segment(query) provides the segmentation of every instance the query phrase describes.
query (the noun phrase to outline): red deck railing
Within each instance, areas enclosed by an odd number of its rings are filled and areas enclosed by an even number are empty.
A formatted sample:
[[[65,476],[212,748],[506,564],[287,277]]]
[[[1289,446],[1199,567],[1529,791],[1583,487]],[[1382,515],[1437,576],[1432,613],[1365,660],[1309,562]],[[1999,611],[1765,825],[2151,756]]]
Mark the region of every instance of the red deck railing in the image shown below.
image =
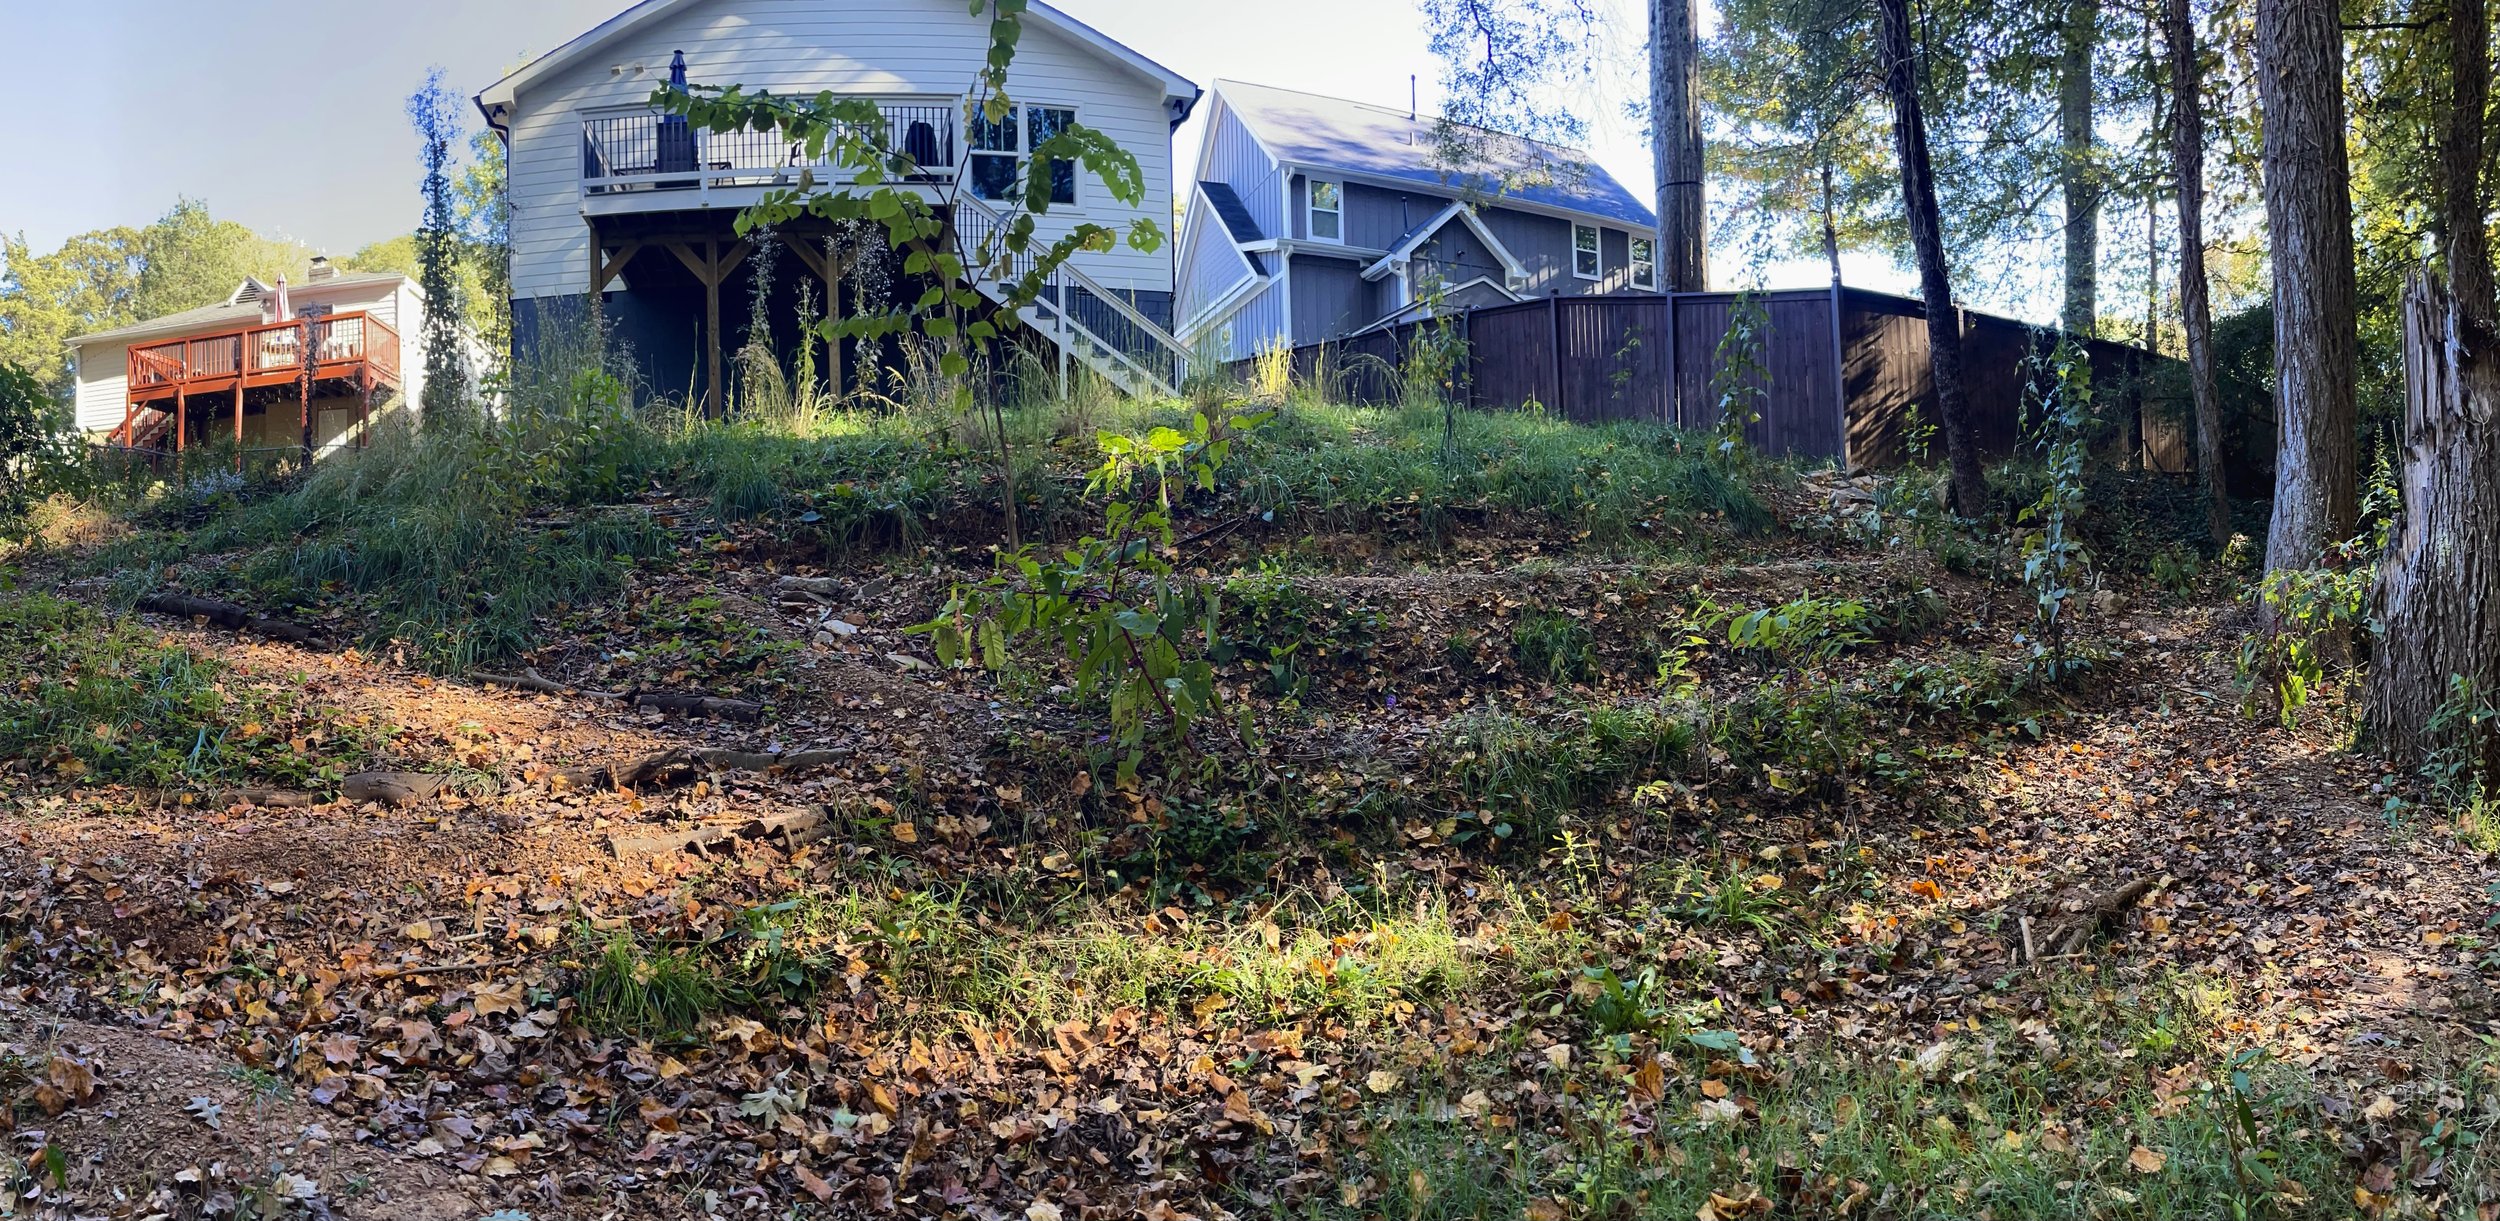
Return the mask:
[[[397,384],[400,379],[400,340],[395,330],[379,319],[362,312],[262,325],[211,334],[190,336],[131,347],[128,351],[128,394],[133,404],[182,392],[233,389],[239,379],[245,387],[279,384],[302,376],[307,325],[316,378],[350,377],[366,372],[379,384]]]

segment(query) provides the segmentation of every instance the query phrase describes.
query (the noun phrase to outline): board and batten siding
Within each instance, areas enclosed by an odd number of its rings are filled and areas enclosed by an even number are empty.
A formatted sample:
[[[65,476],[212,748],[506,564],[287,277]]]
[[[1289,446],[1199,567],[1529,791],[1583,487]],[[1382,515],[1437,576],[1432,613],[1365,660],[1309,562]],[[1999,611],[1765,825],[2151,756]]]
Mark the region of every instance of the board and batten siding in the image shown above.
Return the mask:
[[[1179,269],[1175,319],[1184,328],[1197,321],[1199,313],[1213,306],[1256,274],[1247,256],[1238,249],[1220,219],[1203,202],[1203,196],[1184,221],[1182,264]]]
[[[513,295],[518,299],[582,294],[589,279],[588,229],[581,210],[581,123],[587,111],[641,106],[666,75],[672,51],[685,52],[690,80],[703,84],[739,84],[784,95],[824,91],[886,97],[962,97],[972,84],[987,52],[987,23],[953,0],[710,0],[622,33],[596,52],[523,89],[515,100],[508,136]],[[1117,204],[1099,180],[1080,170],[1077,206],[1054,208],[1040,218],[1037,235],[1053,240],[1081,221],[1103,224],[1124,235],[1135,218],[1169,229],[1172,214],[1170,134],[1161,85],[1036,21],[1027,21],[1007,89],[1022,104],[1074,106],[1080,122],[1104,132],[1137,157],[1145,194],[1136,206]],[[1168,293],[1173,285],[1170,241],[1151,253],[1129,248],[1079,255],[1074,265],[1111,287]]]
[[[1279,182],[1282,169],[1263,149],[1219,94],[1213,101],[1214,112],[1203,138],[1199,178],[1231,186],[1258,228],[1261,238],[1274,238],[1286,233],[1285,192]]]

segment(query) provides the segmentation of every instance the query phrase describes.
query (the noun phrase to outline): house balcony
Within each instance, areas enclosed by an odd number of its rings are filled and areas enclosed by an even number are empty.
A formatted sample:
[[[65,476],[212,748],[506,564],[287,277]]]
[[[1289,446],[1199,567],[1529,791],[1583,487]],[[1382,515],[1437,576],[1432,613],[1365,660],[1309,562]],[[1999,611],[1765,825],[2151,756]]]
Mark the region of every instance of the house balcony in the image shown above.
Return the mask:
[[[132,406],[196,395],[254,389],[300,381],[309,367],[315,381],[353,381],[370,390],[401,384],[401,337],[381,319],[360,312],[276,323],[130,346],[127,356],[127,392]],[[310,326],[310,362],[302,349]]]
[[[583,119],[581,186],[585,214],[596,215],[747,207],[771,190],[796,187],[807,172],[819,183],[847,181],[851,170],[835,164],[830,156],[808,157],[804,144],[779,131],[708,132],[691,127],[683,118],[644,108],[593,113]],[[890,146],[908,154],[921,169],[901,183],[929,187],[955,180],[961,164],[961,100],[952,98],[879,101]]]

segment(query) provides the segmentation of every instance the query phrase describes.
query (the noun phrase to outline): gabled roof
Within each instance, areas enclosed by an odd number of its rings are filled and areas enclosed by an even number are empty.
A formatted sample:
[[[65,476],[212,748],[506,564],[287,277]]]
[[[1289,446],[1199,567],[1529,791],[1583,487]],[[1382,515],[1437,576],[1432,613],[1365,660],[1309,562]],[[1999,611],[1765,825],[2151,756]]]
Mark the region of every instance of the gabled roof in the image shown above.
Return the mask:
[[[1490,197],[1588,216],[1635,228],[1655,228],[1653,212],[1584,152],[1479,129],[1482,165],[1458,175],[1435,161],[1437,117],[1240,81],[1218,80],[1214,88],[1272,158],[1307,170],[1344,172],[1415,184],[1446,192],[1477,190]],[[1505,189],[1502,178],[1518,183]]]
[[[1454,201],[1434,215],[1411,229],[1380,258],[1361,273],[1366,280],[1377,280],[1398,269],[1398,265],[1411,259],[1416,250],[1453,219],[1462,221],[1502,265],[1507,276],[1525,279],[1527,270],[1476,214],[1474,207],[1465,201]]]
[[[69,346],[221,330],[231,326],[255,324],[263,317],[262,299],[275,288],[249,275],[223,301],[101,331],[68,337],[64,342]],[[314,300],[338,289],[394,281],[410,281],[408,276],[395,272],[341,273],[289,287],[290,303]]]
[[[510,108],[520,90],[576,62],[622,34],[706,0],[643,0],[484,89],[473,99],[490,124],[500,129],[504,124],[498,112]],[[1193,82],[1040,0],[1027,0],[1026,16],[1036,24],[1055,31],[1162,86],[1176,126],[1188,113],[1202,92]]]

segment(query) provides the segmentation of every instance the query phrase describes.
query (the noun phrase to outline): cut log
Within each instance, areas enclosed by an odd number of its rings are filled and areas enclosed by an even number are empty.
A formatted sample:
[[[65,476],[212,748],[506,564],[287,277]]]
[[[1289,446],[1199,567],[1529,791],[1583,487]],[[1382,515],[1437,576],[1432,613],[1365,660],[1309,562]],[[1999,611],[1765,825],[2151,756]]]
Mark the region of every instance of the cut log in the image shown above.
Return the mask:
[[[176,593],[158,592],[143,597],[135,604],[139,610],[209,621],[232,630],[247,631],[267,638],[310,647],[323,647],[322,637],[308,628],[258,615],[237,604]]]
[[[829,577],[806,577],[786,575],[777,579],[776,588],[783,593],[796,593],[832,597],[838,597],[845,592],[845,582]]]
[[[359,802],[371,801],[394,805],[405,804],[435,796],[449,784],[448,778],[440,775],[397,772],[370,772],[348,776],[341,783],[341,795],[349,800]]]
[[[746,701],[690,694],[645,692],[634,695],[635,706],[738,721],[754,721],[762,718],[762,705]]]
[[[833,834],[831,818],[821,806],[806,810],[765,816],[735,827],[717,825],[673,831],[615,835],[608,841],[612,854],[621,859],[658,856],[672,853],[709,851],[736,842],[762,842],[775,839],[790,851]]]
[[[261,789],[240,789],[227,792],[224,797],[226,805],[245,804],[272,809],[291,808],[308,808],[316,804],[318,799],[312,794],[287,790]]]

